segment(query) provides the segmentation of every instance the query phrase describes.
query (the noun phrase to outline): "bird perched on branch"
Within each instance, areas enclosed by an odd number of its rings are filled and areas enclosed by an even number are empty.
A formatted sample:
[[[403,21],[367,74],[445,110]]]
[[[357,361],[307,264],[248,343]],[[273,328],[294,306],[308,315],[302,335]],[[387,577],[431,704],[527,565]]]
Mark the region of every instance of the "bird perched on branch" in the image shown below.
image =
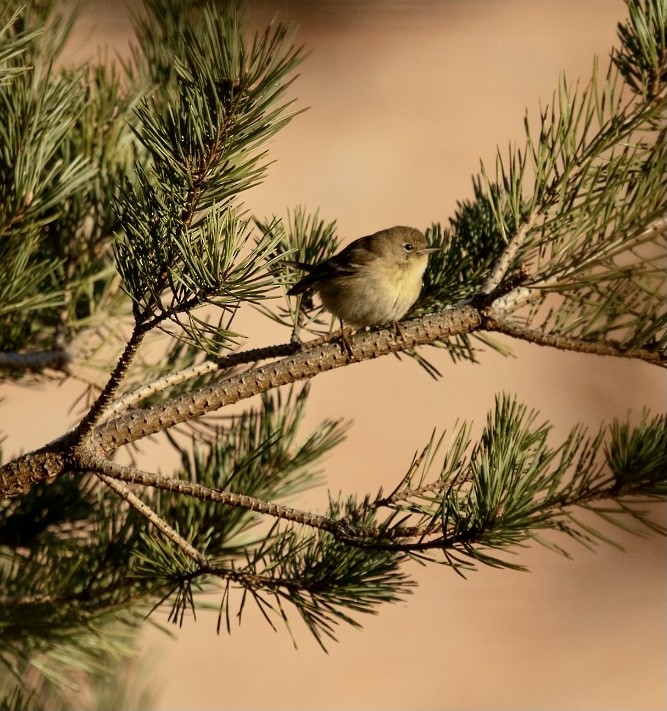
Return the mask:
[[[297,295],[313,291],[318,293],[325,308],[343,322],[359,327],[375,326],[398,322],[418,299],[422,286],[422,280],[428,261],[428,255],[440,249],[429,246],[423,234],[417,229],[404,226],[395,226],[355,240],[335,255],[319,264],[313,265],[298,262],[293,264],[309,273],[289,289],[288,295]]]

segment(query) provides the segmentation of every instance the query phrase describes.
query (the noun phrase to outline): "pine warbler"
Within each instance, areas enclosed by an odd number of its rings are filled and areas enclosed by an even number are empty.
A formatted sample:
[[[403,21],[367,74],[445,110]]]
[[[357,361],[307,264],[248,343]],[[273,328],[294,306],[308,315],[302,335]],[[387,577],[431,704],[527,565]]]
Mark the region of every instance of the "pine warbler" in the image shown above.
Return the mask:
[[[359,327],[382,325],[400,320],[419,297],[429,254],[440,250],[429,246],[420,230],[404,226],[396,226],[355,240],[334,256],[316,265],[296,263],[298,267],[309,273],[289,289],[288,295],[296,295],[312,291],[317,291],[325,308],[343,322]]]

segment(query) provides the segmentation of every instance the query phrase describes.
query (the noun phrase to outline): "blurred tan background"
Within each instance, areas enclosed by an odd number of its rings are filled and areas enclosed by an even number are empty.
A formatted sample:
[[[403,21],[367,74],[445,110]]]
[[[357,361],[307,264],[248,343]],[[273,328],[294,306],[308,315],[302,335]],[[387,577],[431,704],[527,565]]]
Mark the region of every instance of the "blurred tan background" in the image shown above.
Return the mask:
[[[378,615],[360,618],[362,631],[343,626],[325,655],[294,616],[296,649],[284,628],[275,634],[251,606],[231,636],[215,634],[215,613],[188,618],[174,640],[148,629],[144,642],[148,661],[141,667],[145,682],[158,690],[158,709],[667,709],[666,542],[655,536],[644,540],[607,530],[626,552],[602,545],[595,554],[562,539],[574,558],[570,561],[537,547],[517,551],[516,561],[530,566],[530,574],[485,568],[463,580],[446,567],[411,567],[420,585],[403,604],[381,608]],[[396,223],[425,228],[452,215],[457,199],[468,198],[480,158],[492,167],[496,146],[521,137],[524,111],[549,101],[561,73],[586,81],[597,53],[604,68],[625,8],[620,0],[519,0],[346,2],[250,3],[253,23],[277,15],[298,25],[296,40],[312,50],[291,90],[300,107],[310,107],[271,142],[271,156],[276,160],[265,183],[246,195],[248,209],[262,217],[302,204],[337,222],[343,242]],[[445,375],[437,384],[413,363],[387,358],[328,373],[312,382],[310,408],[304,431],[329,416],[355,420],[347,440],[326,461],[326,486],[291,503],[324,510],[327,490],[363,493],[393,486],[434,429],[452,428],[457,419],[473,419],[480,428],[497,392],[511,392],[554,423],[554,442],[577,420],[597,425],[648,405],[655,413],[665,409],[665,373],[649,366],[513,344],[515,359],[485,352],[479,365],[452,365],[444,354],[429,353]],[[73,416],[67,411],[78,388],[69,385],[56,389],[1,386],[0,426],[9,436],[4,446],[7,455],[38,445],[62,432]],[[71,52],[78,57],[93,56],[99,43],[123,54],[130,32],[127,9],[119,3],[99,2],[83,14]],[[243,322],[253,345],[285,340],[287,335],[252,316]]]

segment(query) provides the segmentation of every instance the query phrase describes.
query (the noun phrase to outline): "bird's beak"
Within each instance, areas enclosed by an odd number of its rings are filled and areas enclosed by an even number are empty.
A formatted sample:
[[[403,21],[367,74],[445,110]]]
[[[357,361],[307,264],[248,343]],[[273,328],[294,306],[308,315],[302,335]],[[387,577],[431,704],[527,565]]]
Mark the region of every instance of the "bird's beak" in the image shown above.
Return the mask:
[[[425,247],[427,248],[422,248],[418,250],[417,250],[419,254],[429,254],[437,252],[442,251],[443,247]]]

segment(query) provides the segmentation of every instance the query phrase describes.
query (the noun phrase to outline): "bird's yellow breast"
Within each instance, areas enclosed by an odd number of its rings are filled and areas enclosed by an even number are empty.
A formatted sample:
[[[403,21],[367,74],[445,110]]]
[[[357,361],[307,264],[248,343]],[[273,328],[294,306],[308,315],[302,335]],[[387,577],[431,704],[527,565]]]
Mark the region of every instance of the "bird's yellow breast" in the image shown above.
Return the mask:
[[[420,257],[416,256],[412,259],[403,263],[387,263],[383,260],[376,260],[369,266],[361,266],[356,274],[333,279],[319,285],[319,293],[326,308],[347,323],[358,326],[372,326],[400,320],[419,297],[422,285],[422,279],[427,263],[426,256]]]

